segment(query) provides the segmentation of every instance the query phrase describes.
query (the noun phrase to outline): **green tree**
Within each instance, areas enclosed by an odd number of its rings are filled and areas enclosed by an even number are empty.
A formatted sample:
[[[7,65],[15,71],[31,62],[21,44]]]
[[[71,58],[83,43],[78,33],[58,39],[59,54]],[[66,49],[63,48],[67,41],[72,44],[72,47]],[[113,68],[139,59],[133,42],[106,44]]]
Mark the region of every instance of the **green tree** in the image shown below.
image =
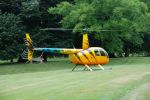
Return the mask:
[[[142,51],[145,51],[147,56],[150,56],[150,22],[149,24],[150,20],[150,13],[149,15],[150,11],[150,0],[141,0],[143,3],[144,1],[145,5],[146,3],[149,9],[149,14],[148,12],[147,16],[143,16],[143,18],[141,19],[144,19],[139,21],[139,26],[143,21],[145,24],[145,26],[141,26],[140,29],[145,30],[147,31],[143,31],[142,35],[143,34],[144,34],[143,39],[144,43],[142,45]]]
[[[21,46],[22,34],[20,33],[24,32],[22,30],[23,28],[20,23],[21,23],[21,21],[19,17],[13,14],[3,13],[5,14],[0,14],[0,20],[1,18],[0,23],[0,59],[5,60],[11,60],[11,62],[12,62],[14,58],[18,57],[19,53],[20,55]]]
[[[0,11],[3,13],[7,13],[5,12],[9,13],[13,13],[16,14],[20,13],[21,2],[23,1],[19,0],[0,0]]]
[[[59,21],[61,17],[62,16],[58,16],[50,15],[47,11],[48,7],[50,6],[54,6],[58,3],[65,0],[33,0],[29,0],[31,1],[26,1],[22,2],[21,12],[20,15],[24,25],[26,26],[26,32],[32,33],[31,34],[31,36],[34,42],[34,46],[39,47],[69,47],[71,43],[70,42],[71,40],[67,33],[58,31],[43,31],[39,30],[42,28],[53,27],[59,27],[58,19]]]
[[[25,0],[27,1],[22,1],[21,4],[22,5],[20,9],[22,10],[20,10],[21,12],[19,14],[21,18],[22,22],[25,26],[26,30],[26,32],[31,32],[32,30],[39,29],[38,27],[39,27],[41,22],[40,19],[41,14],[39,8],[39,0],[29,0],[31,1]]]
[[[140,26],[146,26],[145,22],[141,22],[139,26],[139,21],[144,19],[148,12],[148,8],[146,4],[137,0],[75,0],[75,3],[63,2],[59,4],[55,7],[50,7],[48,11],[49,11],[50,14],[58,14],[63,16],[62,20],[59,22],[61,22],[63,27],[66,28],[73,28],[75,32],[76,30],[77,29],[87,27],[92,30],[106,29],[107,30],[113,29],[114,30],[120,30],[122,31],[102,32],[94,32],[96,33],[100,33],[95,35],[95,37],[101,41],[101,45],[111,53],[120,53],[125,52],[125,55],[128,56],[131,49],[131,46],[139,47],[143,42],[142,38],[143,34],[137,34],[141,32],[141,30],[139,30]],[[144,28],[142,31],[146,31]]]
[[[145,5],[146,3],[149,9],[150,12],[150,0],[139,0],[145,3]]]

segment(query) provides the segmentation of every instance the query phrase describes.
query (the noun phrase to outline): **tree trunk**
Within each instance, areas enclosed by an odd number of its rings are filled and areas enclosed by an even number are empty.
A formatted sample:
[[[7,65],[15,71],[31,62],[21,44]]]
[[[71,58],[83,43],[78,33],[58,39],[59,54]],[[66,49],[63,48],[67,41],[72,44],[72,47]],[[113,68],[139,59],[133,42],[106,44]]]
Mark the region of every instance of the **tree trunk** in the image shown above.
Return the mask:
[[[130,51],[130,49],[129,48],[125,48],[124,53],[125,51],[125,57],[129,57]]]
[[[42,61],[47,62],[47,53],[44,52],[43,54],[43,58],[44,60]]]
[[[13,58],[12,59],[11,57],[10,62],[13,63]]]
[[[115,53],[109,53],[109,57],[112,58],[116,58],[116,57]]]
[[[24,63],[28,61],[29,60],[24,59],[20,56],[19,55],[18,62],[19,63]]]
[[[78,33],[75,34],[74,43],[73,43],[75,47],[76,48],[82,48],[82,41],[83,37]]]
[[[125,52],[125,57],[129,57],[129,52]]]

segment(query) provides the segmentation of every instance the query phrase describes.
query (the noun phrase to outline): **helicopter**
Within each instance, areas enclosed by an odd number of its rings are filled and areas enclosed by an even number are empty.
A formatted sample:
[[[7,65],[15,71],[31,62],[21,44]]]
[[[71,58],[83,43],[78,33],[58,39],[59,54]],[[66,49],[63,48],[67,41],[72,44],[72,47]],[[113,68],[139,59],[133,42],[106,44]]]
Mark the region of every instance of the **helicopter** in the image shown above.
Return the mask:
[[[72,70],[73,72],[75,68],[79,65],[84,65],[84,71],[86,68],[89,69],[91,71],[93,71],[91,67],[92,65],[96,65],[103,70],[104,70],[103,66],[101,65],[104,65],[108,63],[109,61],[109,57],[107,52],[101,47],[89,47],[89,44],[88,33],[87,29],[84,29],[82,44],[82,48],[81,49],[71,48],[37,48],[33,46],[32,41],[28,32],[27,34],[26,32],[25,41],[27,47],[26,51],[27,57],[26,57],[28,61],[32,63],[33,59],[33,55],[34,51],[48,52],[51,53],[65,54],[69,55],[69,59],[71,63],[75,64],[75,66]],[[53,28],[49,29],[52,30],[56,30]],[[48,29],[43,29],[46,30],[50,30]],[[72,29],[68,29],[66,30],[71,30]],[[42,58],[41,61],[43,60]],[[59,30],[58,28],[57,30]],[[62,28],[61,30],[63,30]],[[67,29],[63,29],[65,30]],[[103,31],[105,31],[104,29]]]

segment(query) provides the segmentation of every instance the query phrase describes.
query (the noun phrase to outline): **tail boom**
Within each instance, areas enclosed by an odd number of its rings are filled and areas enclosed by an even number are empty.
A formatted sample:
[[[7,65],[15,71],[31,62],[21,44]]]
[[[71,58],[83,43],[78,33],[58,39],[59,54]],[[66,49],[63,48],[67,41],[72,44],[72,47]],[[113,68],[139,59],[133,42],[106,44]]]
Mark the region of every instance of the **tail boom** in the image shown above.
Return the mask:
[[[35,52],[36,51],[48,52],[53,53],[66,54],[72,54],[77,53],[83,50],[84,49],[73,49],[59,48],[34,48]]]

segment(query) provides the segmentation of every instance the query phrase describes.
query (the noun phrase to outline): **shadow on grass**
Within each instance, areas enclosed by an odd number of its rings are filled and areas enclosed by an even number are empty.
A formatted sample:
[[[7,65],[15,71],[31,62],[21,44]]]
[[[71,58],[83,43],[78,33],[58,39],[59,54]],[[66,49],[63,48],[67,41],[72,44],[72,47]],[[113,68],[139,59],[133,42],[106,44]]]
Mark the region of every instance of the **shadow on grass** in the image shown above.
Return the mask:
[[[16,62],[14,63],[6,62],[4,63],[0,63],[0,67],[3,67],[9,65],[11,65],[20,64]]]
[[[0,75],[12,74],[25,73],[37,72],[52,71],[62,70],[67,69],[71,71],[72,69],[75,65],[70,63],[68,60],[64,59],[59,61],[59,59],[57,60],[48,61],[47,63],[42,63],[41,65],[41,63],[25,64],[26,63],[21,64],[17,63],[6,63],[0,64]],[[106,66],[103,67],[107,70],[111,69],[111,67],[114,67],[123,65],[144,64],[150,64],[149,62],[150,58],[150,57],[131,57],[127,58],[116,58],[110,59],[110,63]],[[74,72],[83,71],[84,68],[81,66],[77,67],[74,71]],[[91,68],[95,71],[99,70],[101,69],[97,67],[93,68],[95,67]]]
[[[42,63],[36,63],[38,62],[30,64],[22,63],[10,63],[0,64],[1,65],[0,68],[0,75],[14,74],[25,73],[39,72],[54,71],[68,69],[69,72],[87,72],[86,71],[90,72],[89,71],[88,69],[84,70],[85,67],[82,65],[78,65],[76,69],[73,71],[72,70],[72,68],[76,65],[69,63],[71,62],[65,61],[48,61],[50,62]],[[90,67],[94,70],[92,71],[100,71],[102,70],[98,67],[94,66]],[[105,68],[105,70],[109,70],[111,68],[104,66]]]
[[[37,62],[32,64],[20,63],[6,63],[0,64],[0,75],[14,74],[23,73],[39,72],[49,71],[53,71],[60,70],[69,69],[71,70],[74,65],[67,61],[48,61],[50,62],[42,63],[37,63]]]
[[[103,70],[97,66],[95,65],[89,67],[93,70],[91,71],[101,71],[110,70],[111,71],[112,70],[112,66],[103,66],[104,68],[104,70]],[[73,71],[72,70],[71,68],[71,72],[86,72],[90,72],[90,71],[87,67],[86,70],[84,65],[79,65],[75,68],[77,69],[73,69],[75,70]],[[75,66],[74,64],[73,68]]]

